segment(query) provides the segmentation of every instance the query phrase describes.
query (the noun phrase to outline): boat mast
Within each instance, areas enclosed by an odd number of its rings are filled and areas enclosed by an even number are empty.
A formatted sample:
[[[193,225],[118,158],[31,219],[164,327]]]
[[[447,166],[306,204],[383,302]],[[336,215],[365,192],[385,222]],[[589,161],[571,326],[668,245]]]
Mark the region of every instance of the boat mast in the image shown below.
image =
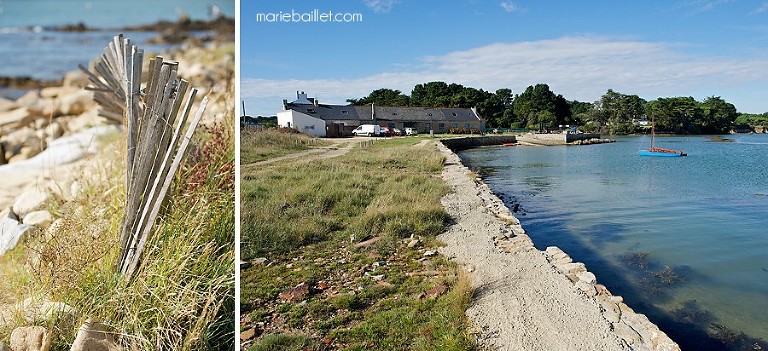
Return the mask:
[[[650,150],[652,150],[654,149],[654,145],[655,127],[655,114],[652,114],[652,130],[651,141]]]

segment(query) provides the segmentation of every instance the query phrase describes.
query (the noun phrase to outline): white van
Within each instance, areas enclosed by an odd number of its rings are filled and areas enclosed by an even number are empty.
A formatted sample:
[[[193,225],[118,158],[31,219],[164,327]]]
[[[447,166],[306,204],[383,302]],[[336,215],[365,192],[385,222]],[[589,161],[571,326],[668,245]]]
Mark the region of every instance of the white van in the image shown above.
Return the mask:
[[[381,127],[378,125],[366,124],[358,126],[355,130],[354,128],[353,133],[356,136],[362,136],[360,135],[369,136],[379,136],[381,133]]]

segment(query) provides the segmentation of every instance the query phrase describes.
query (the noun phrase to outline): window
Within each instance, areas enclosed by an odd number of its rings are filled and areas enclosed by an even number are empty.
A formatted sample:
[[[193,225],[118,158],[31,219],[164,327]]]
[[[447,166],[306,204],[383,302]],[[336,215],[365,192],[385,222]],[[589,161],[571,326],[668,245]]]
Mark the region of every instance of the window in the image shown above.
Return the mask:
[[[458,123],[452,123],[451,126],[453,128],[458,128]]]
[[[466,129],[471,129],[471,125],[470,123],[466,123],[465,126]]]
[[[431,123],[426,123],[424,124],[425,130],[431,130]]]
[[[432,113],[428,113],[428,117],[429,115],[430,117],[434,115]]]
[[[392,115],[395,116],[398,114],[395,112],[393,112]]]
[[[456,117],[458,115],[454,112],[453,111],[452,116]]]
[[[445,124],[443,123],[439,123],[438,125],[438,129],[440,130],[444,130],[445,128]]]
[[[306,110],[308,111],[306,112],[311,113],[315,113],[315,110],[311,108],[310,108]]]
[[[347,115],[350,113],[346,110],[342,110],[341,113],[342,111],[342,115]]]

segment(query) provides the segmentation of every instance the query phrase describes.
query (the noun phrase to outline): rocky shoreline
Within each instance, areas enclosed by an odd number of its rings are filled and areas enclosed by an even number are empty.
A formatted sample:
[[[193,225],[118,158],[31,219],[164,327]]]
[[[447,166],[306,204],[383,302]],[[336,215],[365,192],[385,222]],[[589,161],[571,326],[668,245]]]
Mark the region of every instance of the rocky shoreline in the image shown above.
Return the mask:
[[[214,42],[234,42],[235,24],[234,18],[224,16],[220,16],[210,20],[195,20],[182,16],[176,21],[160,21],[155,23],[117,28],[99,28],[89,27],[82,23],[70,24],[61,26],[44,28],[45,31],[58,32],[107,32],[111,33],[132,32],[157,32],[155,36],[147,40],[146,44],[177,45],[189,47],[205,45]],[[32,90],[53,87],[68,86],[69,82],[66,77],[60,80],[52,79],[39,79],[27,76],[5,76],[0,76],[0,88],[20,90]],[[28,27],[26,31],[35,31],[34,27]]]
[[[35,256],[34,250],[19,251],[16,247],[36,238],[56,237],[60,213],[90,184],[104,182],[102,174],[114,160],[94,156],[108,144],[117,147],[121,143],[113,141],[122,128],[103,116],[90,91],[83,89],[88,83],[86,75],[79,71],[70,71],[58,82],[42,88],[34,87],[17,99],[0,98],[0,180],[0,248],[0,268],[29,271]],[[0,350],[49,350],[52,334],[77,327],[60,324],[81,319],[82,313],[63,303],[49,301],[47,297],[31,294],[22,282],[21,291],[9,290],[5,283],[17,273],[0,271],[0,328],[5,334],[0,343]],[[196,111],[202,96],[209,96],[210,102],[201,124],[209,126],[231,117],[234,110],[234,41],[211,38],[202,44],[197,38],[167,53],[159,53],[164,57],[181,62],[178,73],[198,89],[198,97],[192,109]],[[71,350],[88,350],[99,345],[107,345],[109,350],[118,350],[113,342],[102,341],[115,338],[98,323],[87,321],[78,332]],[[40,321],[58,320],[51,328],[39,327]],[[106,134],[113,142],[101,140]],[[100,154],[115,155],[111,150]]]
[[[466,313],[473,326],[473,332],[481,349],[582,350],[680,350],[679,346],[645,316],[635,312],[623,302],[622,297],[612,295],[583,264],[575,262],[558,247],[549,247],[543,252],[536,249],[518,220],[482,180],[463,165],[459,157],[447,147],[437,143],[446,159],[442,178],[454,191],[443,198],[443,205],[455,222],[439,238],[447,244],[440,252],[463,265],[469,274],[475,293],[470,307]]]

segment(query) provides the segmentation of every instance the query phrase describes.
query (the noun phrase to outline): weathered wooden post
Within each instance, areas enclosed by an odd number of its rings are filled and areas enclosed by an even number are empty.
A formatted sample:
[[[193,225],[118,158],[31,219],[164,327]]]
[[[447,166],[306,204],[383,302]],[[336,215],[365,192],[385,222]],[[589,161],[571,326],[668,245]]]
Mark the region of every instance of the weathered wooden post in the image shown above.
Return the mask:
[[[156,57],[149,62],[149,78],[142,95],[141,84],[142,67],[144,52],[119,34],[108,45],[94,67],[96,74],[80,66],[94,86],[88,89],[95,91],[94,98],[102,108],[99,114],[115,122],[125,124],[127,131],[126,190],[126,202],[120,237],[120,252],[117,267],[129,281],[138,268],[142,252],[158,216],[175,174],[179,167],[190,141],[207,105],[208,97],[204,98],[182,137],[182,129],[187,121],[197,90],[192,88],[189,97],[184,99],[190,83],[177,77],[178,62],[164,61],[162,57]],[[181,119],[176,119],[181,110]]]

